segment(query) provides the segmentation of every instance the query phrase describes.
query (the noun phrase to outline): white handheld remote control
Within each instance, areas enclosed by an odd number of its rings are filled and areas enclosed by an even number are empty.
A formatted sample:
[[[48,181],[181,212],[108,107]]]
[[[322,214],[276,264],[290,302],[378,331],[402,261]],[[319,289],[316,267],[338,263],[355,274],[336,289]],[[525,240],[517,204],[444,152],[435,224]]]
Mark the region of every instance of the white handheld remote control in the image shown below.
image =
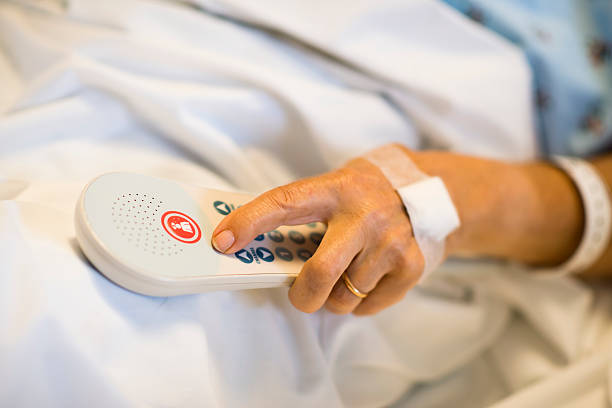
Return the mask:
[[[79,199],[75,214],[75,226],[77,239],[86,256],[98,270],[113,282],[131,291],[152,296],[169,296],[210,291],[277,287],[290,285],[300,271],[304,262],[313,254],[325,231],[325,225],[321,223],[279,228],[257,237],[243,249],[232,255],[219,254],[211,246],[212,231],[223,217],[253,197],[246,194],[217,191],[148,176],[126,173],[109,173],[96,178],[85,187]]]

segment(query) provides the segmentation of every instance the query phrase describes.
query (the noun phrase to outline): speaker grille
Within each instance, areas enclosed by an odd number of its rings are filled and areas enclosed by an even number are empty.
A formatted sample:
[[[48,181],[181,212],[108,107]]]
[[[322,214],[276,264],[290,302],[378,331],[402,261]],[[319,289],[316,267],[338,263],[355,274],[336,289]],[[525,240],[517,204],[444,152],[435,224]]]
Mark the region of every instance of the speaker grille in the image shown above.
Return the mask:
[[[153,255],[162,256],[171,256],[180,254],[183,250],[179,242],[170,238],[163,229],[161,223],[161,218],[163,201],[153,195],[141,192],[137,193],[132,192],[119,195],[115,199],[111,207],[111,213],[114,225],[128,244]]]

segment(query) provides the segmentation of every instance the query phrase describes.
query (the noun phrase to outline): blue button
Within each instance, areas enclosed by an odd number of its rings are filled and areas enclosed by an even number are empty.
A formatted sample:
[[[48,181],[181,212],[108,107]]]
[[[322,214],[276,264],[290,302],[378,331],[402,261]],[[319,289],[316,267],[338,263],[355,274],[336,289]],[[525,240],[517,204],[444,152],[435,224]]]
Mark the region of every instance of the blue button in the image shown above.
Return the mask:
[[[241,250],[236,252],[235,255],[236,258],[245,263],[249,264],[253,262],[253,257],[251,253],[244,249]]]
[[[293,259],[293,255],[289,249],[282,247],[277,247],[275,250],[276,255],[281,259],[287,261],[292,261]]]
[[[213,205],[217,212],[218,212],[223,215],[227,215],[231,212],[230,208],[227,203],[226,203],[222,201],[214,201]]]
[[[263,247],[260,247],[256,249],[256,253],[258,257],[262,260],[266,262],[271,262],[274,260],[274,256],[272,252],[268,249]]]
[[[284,240],[284,236],[283,235],[280,231],[274,230],[269,232],[268,233],[268,237],[272,240],[276,242],[281,242]]]
[[[298,244],[302,244],[305,243],[305,238],[300,232],[292,230],[292,231],[289,232],[289,238],[294,242]]]
[[[316,245],[319,245],[322,240],[323,236],[323,234],[315,232],[310,234],[310,238],[312,242]]]
[[[305,249],[301,249],[297,251],[297,255],[301,260],[306,261],[313,255],[311,252]]]
[[[265,239],[263,238],[265,238],[263,234],[261,234],[254,238],[257,241],[261,241]]]

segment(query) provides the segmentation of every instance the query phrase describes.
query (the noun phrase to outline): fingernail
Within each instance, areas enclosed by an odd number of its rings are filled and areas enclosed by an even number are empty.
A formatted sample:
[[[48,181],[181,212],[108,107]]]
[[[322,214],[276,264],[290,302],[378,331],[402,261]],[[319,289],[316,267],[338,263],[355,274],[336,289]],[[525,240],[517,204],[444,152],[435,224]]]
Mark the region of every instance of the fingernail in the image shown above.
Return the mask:
[[[215,248],[220,252],[224,252],[231,247],[235,240],[233,233],[229,230],[224,230],[213,237],[212,243]]]

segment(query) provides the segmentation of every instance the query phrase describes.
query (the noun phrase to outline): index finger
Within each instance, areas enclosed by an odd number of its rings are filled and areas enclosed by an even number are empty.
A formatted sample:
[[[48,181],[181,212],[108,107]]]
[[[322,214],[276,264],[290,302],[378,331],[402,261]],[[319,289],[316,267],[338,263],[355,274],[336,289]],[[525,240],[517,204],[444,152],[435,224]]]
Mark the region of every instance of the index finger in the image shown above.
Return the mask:
[[[302,180],[276,188],[264,193],[226,216],[218,225],[213,232],[212,245],[220,252],[231,254],[241,249],[254,239],[258,235],[272,230],[281,225],[297,225],[327,220],[335,206],[335,194],[331,187],[332,181],[328,175],[316,177]]]

